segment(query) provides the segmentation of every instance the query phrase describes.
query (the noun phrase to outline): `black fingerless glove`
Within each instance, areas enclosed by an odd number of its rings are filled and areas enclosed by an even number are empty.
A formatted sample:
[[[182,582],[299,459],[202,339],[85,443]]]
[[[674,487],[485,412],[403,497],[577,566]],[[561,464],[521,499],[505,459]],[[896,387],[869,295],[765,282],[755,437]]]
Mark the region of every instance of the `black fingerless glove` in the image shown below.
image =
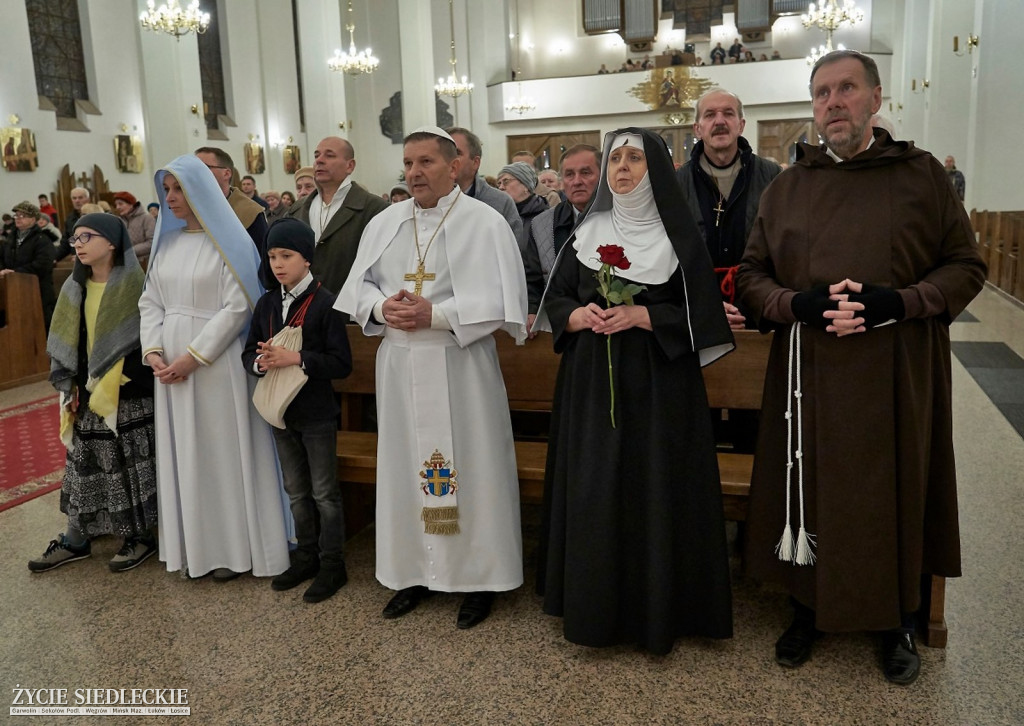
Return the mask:
[[[798,321],[824,331],[832,321],[823,317],[825,310],[838,310],[838,302],[829,299],[829,285],[822,285],[805,292],[798,293],[791,299],[791,309],[794,316]]]
[[[848,298],[850,302],[858,302],[864,305],[864,310],[855,314],[858,317],[863,317],[865,327],[870,329],[892,321],[899,322],[905,317],[905,307],[901,296],[896,290],[886,287],[864,284],[861,293],[851,293]]]

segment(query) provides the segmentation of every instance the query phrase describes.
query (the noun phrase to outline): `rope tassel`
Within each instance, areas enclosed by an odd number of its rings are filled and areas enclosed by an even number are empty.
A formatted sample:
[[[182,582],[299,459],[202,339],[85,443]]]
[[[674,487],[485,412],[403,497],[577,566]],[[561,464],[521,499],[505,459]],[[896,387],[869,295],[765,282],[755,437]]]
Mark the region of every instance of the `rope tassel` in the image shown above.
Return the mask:
[[[792,325],[789,341],[789,352],[787,376],[787,408],[785,415],[787,430],[786,499],[786,521],[782,537],[774,549],[781,561],[794,563],[796,565],[813,565],[816,559],[814,551],[816,544],[815,536],[806,531],[803,489],[804,472],[803,461],[802,412],[802,382],[800,330],[801,323],[797,322]],[[799,511],[799,527],[795,543],[791,522],[792,500],[791,495],[794,463],[798,472],[797,479]],[[794,400],[796,404],[796,440],[795,447],[793,438]]]

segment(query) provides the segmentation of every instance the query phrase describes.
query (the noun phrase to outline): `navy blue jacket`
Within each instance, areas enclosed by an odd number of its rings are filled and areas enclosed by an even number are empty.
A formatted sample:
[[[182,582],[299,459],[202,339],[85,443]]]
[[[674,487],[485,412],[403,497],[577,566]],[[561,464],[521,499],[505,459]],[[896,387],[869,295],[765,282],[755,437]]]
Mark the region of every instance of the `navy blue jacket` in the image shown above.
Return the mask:
[[[285,411],[284,418],[286,424],[327,420],[337,418],[339,411],[331,380],[348,376],[353,365],[346,330],[346,315],[333,308],[336,296],[321,286],[314,280],[303,294],[289,306],[289,315],[292,320],[310,295],[315,295],[305,315],[303,326],[303,340],[300,355],[308,380]],[[242,354],[242,363],[250,375],[263,376],[254,372],[254,363],[258,353],[257,344],[268,340],[283,328],[281,289],[275,289],[262,296],[255,308],[246,345]]]

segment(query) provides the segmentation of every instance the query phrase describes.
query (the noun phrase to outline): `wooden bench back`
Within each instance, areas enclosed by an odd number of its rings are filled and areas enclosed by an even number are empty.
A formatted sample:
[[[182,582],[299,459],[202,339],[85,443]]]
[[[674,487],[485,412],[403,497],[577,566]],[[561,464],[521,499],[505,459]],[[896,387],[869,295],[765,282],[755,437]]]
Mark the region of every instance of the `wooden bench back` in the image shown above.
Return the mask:
[[[522,346],[517,346],[512,338],[501,331],[494,335],[510,408],[514,410],[550,411],[561,356],[553,351],[550,333],[542,333]],[[703,369],[710,406],[716,408],[745,409],[760,409],[766,368],[772,337],[752,331],[735,331],[736,350]],[[350,325],[348,331],[353,360],[353,370],[349,378],[334,381],[335,390],[348,394],[375,394],[375,360],[381,337],[364,336],[357,326]]]
[[[737,349],[702,369],[710,407],[715,408],[760,410],[766,371],[773,334],[762,334],[755,331],[733,331]]]

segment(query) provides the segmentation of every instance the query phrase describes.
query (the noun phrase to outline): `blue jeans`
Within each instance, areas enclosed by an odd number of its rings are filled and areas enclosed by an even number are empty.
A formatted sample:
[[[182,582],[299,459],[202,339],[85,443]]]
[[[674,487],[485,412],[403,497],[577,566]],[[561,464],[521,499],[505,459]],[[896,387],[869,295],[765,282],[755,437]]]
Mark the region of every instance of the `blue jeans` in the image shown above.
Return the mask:
[[[272,428],[282,470],[285,489],[289,496],[299,551],[314,557],[319,554],[322,568],[343,566],[344,522],[342,495],[336,476],[336,426],[333,420],[288,424],[285,430]]]

